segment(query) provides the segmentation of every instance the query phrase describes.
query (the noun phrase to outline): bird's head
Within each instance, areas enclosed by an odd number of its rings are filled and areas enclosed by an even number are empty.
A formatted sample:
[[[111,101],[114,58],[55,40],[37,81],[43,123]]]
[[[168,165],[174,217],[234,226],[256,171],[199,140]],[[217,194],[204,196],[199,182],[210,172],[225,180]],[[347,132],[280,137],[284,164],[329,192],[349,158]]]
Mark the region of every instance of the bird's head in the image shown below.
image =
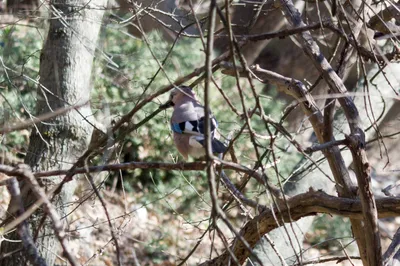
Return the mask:
[[[192,89],[191,87],[183,85],[182,85],[172,90],[169,100],[164,104],[161,106],[167,108],[173,106],[182,102],[191,101],[197,101],[197,98],[195,93]]]

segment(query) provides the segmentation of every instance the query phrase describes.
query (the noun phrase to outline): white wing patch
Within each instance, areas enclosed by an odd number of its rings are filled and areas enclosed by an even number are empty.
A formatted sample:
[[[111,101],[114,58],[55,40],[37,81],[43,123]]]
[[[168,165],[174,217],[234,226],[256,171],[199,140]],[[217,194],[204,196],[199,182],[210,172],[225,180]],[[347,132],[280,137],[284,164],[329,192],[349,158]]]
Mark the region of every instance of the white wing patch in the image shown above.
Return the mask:
[[[202,133],[198,131],[198,127],[197,125],[193,125],[192,122],[188,121],[185,122],[184,132],[188,134],[191,134],[202,135]]]

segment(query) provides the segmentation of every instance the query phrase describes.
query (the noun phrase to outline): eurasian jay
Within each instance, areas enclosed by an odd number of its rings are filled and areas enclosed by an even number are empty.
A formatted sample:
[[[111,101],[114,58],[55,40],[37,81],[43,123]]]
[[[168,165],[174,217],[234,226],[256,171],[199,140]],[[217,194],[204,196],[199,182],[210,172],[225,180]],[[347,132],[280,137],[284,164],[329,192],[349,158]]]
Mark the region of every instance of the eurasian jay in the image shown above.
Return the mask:
[[[163,106],[173,106],[174,109],[171,118],[171,128],[173,132],[174,142],[181,155],[187,160],[189,155],[196,158],[200,157],[205,155],[205,139],[204,132],[205,128],[204,113],[204,107],[199,103],[195,93],[189,86],[179,86],[171,92],[169,101]],[[212,146],[212,153],[224,153],[227,148],[222,142],[217,139],[219,135],[217,131],[218,124],[215,118],[210,112],[210,123],[211,130],[210,134]]]

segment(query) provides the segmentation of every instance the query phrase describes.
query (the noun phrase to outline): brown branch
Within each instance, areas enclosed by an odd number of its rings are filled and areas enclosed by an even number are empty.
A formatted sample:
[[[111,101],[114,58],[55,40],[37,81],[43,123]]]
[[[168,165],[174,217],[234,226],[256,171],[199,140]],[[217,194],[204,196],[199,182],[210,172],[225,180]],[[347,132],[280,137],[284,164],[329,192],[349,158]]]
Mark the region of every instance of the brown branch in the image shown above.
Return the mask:
[[[318,22],[308,25],[301,27],[290,29],[286,29],[273,32],[264,33],[260,34],[246,35],[236,35],[235,37],[240,40],[257,42],[256,41],[266,40],[276,38],[283,38],[288,37],[292,35],[304,32],[304,31],[315,30],[325,27],[329,27],[333,26],[333,23],[329,20],[325,20],[327,21]],[[338,30],[335,27],[335,31]]]
[[[76,168],[72,173],[74,175],[79,174],[109,171],[114,171],[138,169],[149,169],[170,170],[193,171],[203,171],[206,167],[206,162],[202,162],[193,162],[189,163],[183,162],[175,163],[153,162],[130,162],[118,164],[112,164],[80,168]],[[244,173],[251,177],[255,178],[260,184],[267,185],[272,193],[278,200],[282,199],[282,194],[280,190],[271,184],[265,184],[266,178],[263,174],[257,171],[236,163],[225,161],[220,159],[216,159],[215,163],[224,169],[233,170]],[[44,178],[54,176],[66,175],[67,173],[71,173],[70,170],[50,170],[52,171],[38,172],[34,173],[35,178]],[[0,165],[0,177],[3,170],[2,165]]]
[[[28,128],[28,127],[50,119],[64,114],[72,110],[75,110],[88,104],[88,102],[87,102],[75,105],[58,109],[48,113],[46,113],[34,118],[25,120],[18,123],[14,123],[14,124],[9,123],[6,125],[0,128],[0,134],[3,134],[11,132]]]
[[[313,98],[307,90],[302,82],[286,77],[274,72],[262,69],[257,65],[249,68],[253,76],[261,82],[271,82],[277,85],[282,90],[296,99],[300,103],[304,113],[309,119],[312,125],[320,143],[323,143],[329,141],[334,141],[333,137],[324,135],[326,130],[321,112],[315,102]],[[339,195],[351,198],[356,198],[354,187],[350,178],[347,168],[344,163],[343,159],[337,146],[333,146],[330,150],[323,150],[323,152],[328,161],[333,174],[337,183],[336,189],[337,188]],[[360,222],[354,220],[353,229],[356,233],[357,239],[361,239],[366,235]],[[231,66],[225,63],[221,65],[228,69],[228,74],[231,74],[232,70]],[[348,96],[345,94],[341,94],[344,98]],[[365,249],[363,248],[360,252],[361,252]]]
[[[226,225],[236,236],[238,243],[244,247],[249,254],[255,255],[247,242],[228,220],[225,213],[218,204],[217,193],[217,186],[214,173],[213,156],[212,152],[210,135],[211,127],[210,123],[209,100],[209,88],[212,75],[212,64],[211,59],[213,48],[215,23],[217,10],[221,19],[224,19],[216,4],[216,0],[211,0],[210,4],[209,19],[209,34],[207,39],[206,60],[205,91],[204,96],[205,108],[205,135],[206,145],[205,145],[207,164],[207,174],[212,204],[212,212],[211,214],[213,222],[218,230],[217,218],[220,218]],[[236,262],[235,256],[228,246],[226,250]],[[259,258],[255,256],[255,259],[262,264]],[[231,52],[233,56],[233,51],[231,48]]]
[[[0,173],[0,185],[4,185],[2,184],[7,182],[8,181],[9,181],[15,177],[9,176],[1,172]]]
[[[53,223],[52,223],[55,234],[59,241],[63,249],[63,254],[67,259],[71,265],[75,266],[79,265],[71,254],[62,222],[56,209],[52,204],[44,191],[40,186],[30,169],[28,165],[20,165],[14,168],[9,166],[1,165],[0,170],[3,173],[10,176],[14,176],[22,178],[29,184],[31,189],[35,194],[44,204],[44,209],[48,216],[49,216]]]
[[[204,127],[206,159],[206,170],[212,205],[211,218],[212,222],[218,231],[217,219],[221,219],[236,236],[238,240],[246,249],[249,253],[253,252],[248,244],[231,224],[227,218],[224,212],[218,204],[217,187],[217,183],[215,177],[215,171],[213,161],[213,157],[210,134],[211,130],[209,100],[210,99],[209,94],[210,83],[212,79],[212,63],[211,59],[214,42],[214,32],[216,20],[217,8],[216,0],[211,0],[210,2],[208,35],[207,40],[206,53],[205,68],[206,66],[205,78],[204,101],[205,105],[204,109],[205,127]],[[231,254],[231,258],[236,260],[229,247],[225,249]]]
[[[210,0],[209,20],[208,31],[205,59],[205,77],[204,100],[204,118],[205,122],[204,129],[205,146],[206,156],[206,170],[212,205],[211,218],[213,223],[216,224],[217,220],[217,216],[221,215],[223,211],[220,208],[218,203],[217,192],[217,186],[215,176],[215,174],[212,157],[213,158],[211,142],[211,132],[209,100],[209,89],[212,77],[212,61],[211,59],[213,50],[214,40],[214,34],[216,19],[216,0]]]
[[[188,81],[194,77],[198,76],[206,70],[204,66],[194,70],[194,71],[187,75],[177,79],[173,84],[166,86],[155,93],[148,96],[140,102],[129,112],[120,119],[111,129],[112,133],[116,133],[124,124],[128,124],[128,130],[119,133],[119,139],[133,130],[137,129],[138,124],[132,126],[130,122],[133,116],[146,105],[151,102],[157,97],[163,94],[168,92],[176,86],[180,85]],[[69,172],[65,177],[58,190],[60,190],[64,183],[66,183],[70,181],[73,175],[75,168],[82,167],[87,159],[97,152],[98,152],[107,144],[109,136],[105,135],[105,134],[97,138],[95,142],[90,145],[88,150],[79,158],[71,168]],[[230,56],[230,52],[225,52],[216,58],[212,61],[212,65],[217,65],[221,62],[225,60]],[[163,109],[165,107],[161,106],[159,109]],[[139,125],[143,125],[145,123],[139,123]],[[157,113],[162,110],[156,110]]]
[[[305,25],[290,29],[287,29],[278,31],[259,34],[249,35],[241,35],[235,36],[239,39],[245,41],[253,41],[253,42],[270,39],[277,38],[282,38],[301,33],[322,28],[326,28],[330,30],[336,34],[341,38],[353,46],[358,48],[358,52],[364,57],[369,60],[374,61],[385,62],[397,59],[399,55],[399,51],[395,51],[384,54],[378,54],[375,52],[371,51],[364,47],[359,45],[357,41],[353,38],[349,38],[347,34],[339,28],[333,23],[328,20],[327,21],[317,22],[309,25]]]
[[[400,248],[400,229],[399,227],[395,234],[392,241],[387,250],[384,254],[383,257],[383,265],[389,265],[390,260],[399,252]]]
[[[190,163],[182,162],[175,163],[153,162],[130,162],[118,164],[110,164],[97,166],[93,166],[85,168],[76,168],[73,172],[74,175],[77,174],[89,173],[107,171],[114,171],[134,169],[148,169],[171,170],[192,170],[197,171],[204,170],[206,166],[206,162],[198,161],[200,162],[188,162]],[[222,165],[224,169],[234,170],[245,173],[257,179],[260,183],[264,184],[263,178],[261,174],[251,169],[241,165],[234,163],[221,160],[215,163]],[[67,174],[71,170],[64,169],[66,170],[54,170],[34,173],[36,178],[41,178],[53,176],[63,175]],[[0,172],[2,172],[2,165],[0,165]]]
[[[350,128],[351,134],[348,138],[355,168],[355,171],[359,187],[359,194],[362,202],[365,228],[364,232],[366,241],[365,245],[368,264],[378,266],[382,264],[382,258],[379,231],[377,224],[377,211],[374,196],[371,188],[370,173],[370,168],[365,151],[365,134],[362,127],[358,111],[352,100],[347,94],[347,90],[343,82],[333,69],[320,50],[319,46],[313,39],[309,30],[297,35],[305,53],[311,60],[314,65],[323,76],[325,81],[333,93],[342,93],[345,97],[339,98],[338,100],[345,114]],[[291,0],[280,0],[286,19],[291,23],[294,28],[301,27],[306,25],[302,20],[300,12],[295,7]],[[335,168],[331,166],[332,172]]]
[[[334,138],[333,129],[333,125],[335,110],[335,98],[328,98],[325,100],[324,111],[324,116],[323,114],[324,120],[324,124],[325,130],[324,135],[326,139],[326,140],[330,141]],[[328,92],[328,96],[330,93],[331,92]]]
[[[327,140],[325,134],[325,127],[322,114],[314,99],[302,82],[288,77],[283,76],[275,72],[263,69],[257,65],[250,67],[250,71],[253,77],[261,82],[266,83],[270,82],[278,86],[278,88],[294,98],[299,102],[301,107],[313,126],[314,131],[320,143],[325,143],[323,142],[334,140],[330,138]],[[324,154],[330,165],[337,184],[338,182],[337,188],[340,194],[349,195],[349,198],[353,193],[353,189],[354,185],[352,183],[342,157],[338,148],[335,146],[328,152],[324,150]],[[232,68],[229,63],[224,62],[220,65],[225,68],[224,73],[231,74]],[[240,75],[244,75],[241,71]]]
[[[391,197],[398,197],[398,193],[394,194],[391,192],[389,191],[400,186],[400,181],[397,181],[395,184],[391,185],[388,186],[381,190],[386,196]]]
[[[303,217],[315,215],[318,213],[324,213],[335,214],[348,217],[354,219],[363,219],[361,202],[358,200],[331,196],[321,191],[311,191],[293,197],[287,200],[286,204],[281,204],[279,212],[277,208],[272,209],[267,209],[250,221],[241,229],[240,233],[250,246],[254,247],[261,237],[276,228],[283,225],[276,223],[274,216],[280,216],[286,223],[295,221]],[[379,217],[382,218],[400,215],[400,211],[398,207],[400,200],[399,198],[383,198],[377,200],[377,206],[379,210]],[[250,254],[247,249],[241,242],[234,239],[230,248],[240,263],[244,263]],[[219,256],[200,265],[211,265],[226,265],[231,255],[226,251]]]
[[[252,200],[245,197],[241,192],[231,181],[224,171],[222,170],[220,174],[221,177],[223,182],[227,188],[231,193],[231,194],[244,204],[250,206],[254,208],[258,208],[262,209],[266,208],[265,206],[260,204],[257,202]]]
[[[341,140],[336,140],[324,143],[319,145],[315,145],[311,147],[306,148],[304,151],[306,153],[311,153],[317,151],[328,149],[334,146],[343,145],[347,145],[347,140],[345,139]]]
[[[267,209],[248,223],[240,232],[244,239],[252,246],[266,233],[279,226],[276,222],[274,215],[281,215],[285,222],[290,222],[288,213],[289,209],[292,220],[297,220],[303,217],[313,215],[317,213],[327,213],[339,215],[356,219],[363,219],[361,203],[359,200],[331,196],[321,191],[310,191],[310,192],[298,195],[287,199],[286,203],[279,203],[280,212],[277,208],[272,209]],[[400,211],[398,207],[400,203],[400,198],[384,198],[376,200],[377,208],[379,211],[379,218],[386,218],[400,215]],[[15,176],[32,179],[33,175],[27,177],[26,170],[21,170],[17,168],[1,165],[0,172],[11,176]],[[235,247],[232,250],[239,261],[245,260],[250,253],[246,248],[244,254],[240,253],[241,249],[243,252],[243,243],[236,241]],[[223,264],[213,264],[208,261],[206,265],[224,265],[222,257],[225,253],[211,261],[219,261]],[[196,165],[193,163],[180,164],[184,169],[189,165]],[[205,163],[198,164],[204,169]],[[44,201],[47,200],[42,197],[40,198]]]
[[[21,239],[23,246],[28,258],[29,262],[36,266],[45,266],[46,264],[45,260],[41,257],[36,247],[29,230],[27,222],[24,221],[19,224],[17,228],[17,232]],[[25,212],[24,207],[22,201],[19,184],[15,177],[7,181],[7,187],[12,199],[13,199],[16,204],[17,210],[15,214],[21,215]]]
[[[390,6],[371,17],[367,24],[368,27],[380,32],[385,33],[391,33],[387,26],[388,25],[384,22],[387,22],[393,18],[397,19],[395,20],[400,20],[400,14],[399,12],[400,6],[399,2],[393,5],[391,3]]]
[[[308,265],[313,264],[311,265],[318,264],[328,262],[336,261],[336,265],[337,264],[350,259],[361,259],[361,257],[357,256],[346,256],[342,257],[337,257],[323,258],[319,258],[312,260],[303,261],[301,264],[302,265]],[[295,266],[300,266],[300,264],[295,264],[297,265],[292,265]]]
[[[119,266],[121,266],[122,265],[121,260],[121,255],[120,246],[118,242],[117,236],[111,221],[110,217],[105,200],[103,198],[94,182],[92,175],[88,174],[88,179],[91,185],[94,192],[98,198],[102,206],[105,213],[110,230],[112,239],[114,242],[116,249],[117,262]]]

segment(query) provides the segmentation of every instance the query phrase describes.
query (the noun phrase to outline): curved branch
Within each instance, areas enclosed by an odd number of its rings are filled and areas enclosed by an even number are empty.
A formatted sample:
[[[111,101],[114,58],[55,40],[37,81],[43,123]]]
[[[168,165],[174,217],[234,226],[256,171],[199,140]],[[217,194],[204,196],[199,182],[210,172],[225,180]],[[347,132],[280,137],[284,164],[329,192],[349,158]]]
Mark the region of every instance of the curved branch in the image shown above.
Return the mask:
[[[297,35],[304,51],[316,68],[322,75],[332,92],[342,94],[344,97],[338,99],[346,117],[351,133],[348,139],[350,143],[349,147],[351,151],[356,175],[359,188],[359,196],[362,202],[364,219],[363,221],[364,225],[354,231],[356,236],[365,236],[365,242],[362,248],[365,248],[368,265],[377,266],[382,264],[381,246],[377,218],[377,208],[371,185],[370,170],[370,166],[365,151],[365,134],[361,124],[361,121],[358,110],[353,101],[349,96],[346,88],[342,80],[333,69],[322,53],[318,45],[314,40],[309,31]],[[302,20],[300,13],[295,7],[292,0],[280,0],[285,16],[294,28],[301,27],[306,25]],[[358,31],[360,26],[357,25]],[[332,171],[335,170],[331,167]]]
[[[267,209],[246,224],[242,229],[240,233],[250,246],[254,247],[261,237],[276,228],[282,225],[276,223],[274,216],[278,217],[282,223],[291,222],[298,220],[303,217],[315,215],[318,213],[324,213],[335,214],[355,219],[363,219],[362,208],[360,200],[351,199],[331,196],[322,191],[311,191],[293,197],[287,200],[287,205],[283,204],[279,208]],[[379,218],[391,217],[400,215],[400,211],[398,207],[400,203],[400,198],[384,198],[376,200],[376,203],[379,214]],[[250,254],[240,241],[233,239],[230,249],[239,261],[243,264]],[[202,264],[202,266],[215,265],[227,265],[231,255],[226,251],[219,256]]]

